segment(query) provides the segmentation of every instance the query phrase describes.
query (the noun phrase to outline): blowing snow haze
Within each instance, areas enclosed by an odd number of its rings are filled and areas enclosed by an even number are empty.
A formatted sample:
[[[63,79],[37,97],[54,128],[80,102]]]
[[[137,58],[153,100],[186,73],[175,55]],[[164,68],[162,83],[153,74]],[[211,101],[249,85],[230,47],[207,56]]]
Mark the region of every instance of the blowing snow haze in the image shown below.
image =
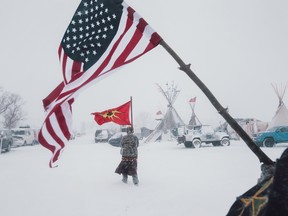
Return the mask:
[[[288,35],[287,25],[288,21],[288,2],[284,0],[273,2],[266,0],[258,0],[235,2],[224,0],[215,2],[211,0],[201,1],[179,1],[175,4],[168,4],[165,0],[154,1],[150,0],[144,1],[125,1],[138,12],[150,24],[187,64],[191,63],[191,68],[210,90],[224,107],[228,107],[232,117],[256,118],[266,122],[271,120],[278,105],[278,100],[270,83],[287,83]],[[1,85],[5,90],[19,95],[26,101],[25,108],[28,114],[27,123],[34,127],[41,127],[46,114],[42,105],[42,101],[62,80],[62,76],[57,53],[59,44],[68,25],[80,1],[72,0],[41,2],[35,0],[19,1],[16,6],[13,1],[4,1],[0,9],[0,17],[2,29],[0,36],[0,54],[3,59],[0,63],[1,71]],[[224,121],[198,87],[179,69],[177,64],[162,47],[158,46],[153,50],[80,94],[73,106],[73,117],[74,127],[79,128],[84,124],[96,126],[90,113],[107,109],[118,106],[133,97],[133,111],[135,119],[142,113],[149,113],[153,126],[155,114],[160,110],[165,113],[167,106],[167,101],[158,90],[157,83],[165,89],[167,83],[177,85],[180,91],[179,95],[175,101],[174,106],[184,122],[188,123],[191,116],[191,109],[188,102],[192,97],[197,97],[195,111],[202,123],[216,125]],[[286,102],[286,96],[282,100]]]

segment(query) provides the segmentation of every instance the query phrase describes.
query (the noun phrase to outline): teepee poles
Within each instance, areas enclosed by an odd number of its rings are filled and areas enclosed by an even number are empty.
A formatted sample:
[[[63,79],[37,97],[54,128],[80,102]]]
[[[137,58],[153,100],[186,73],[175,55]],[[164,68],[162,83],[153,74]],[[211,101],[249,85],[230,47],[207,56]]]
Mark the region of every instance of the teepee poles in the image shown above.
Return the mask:
[[[192,111],[192,113],[189,123],[189,125],[197,125],[197,120],[200,125],[202,124],[198,117],[197,117],[195,113],[196,97],[193,98],[188,101],[190,102],[188,102]],[[192,99],[193,104],[192,106],[191,101]]]
[[[227,108],[223,108],[216,98],[215,97],[202,81],[198,78],[190,68],[190,64],[186,65],[182,60],[167,43],[163,40],[160,43],[163,47],[175,60],[180,66],[180,70],[184,71],[194,82],[202,91],[207,97],[219,113],[243,140],[252,151],[257,156],[260,161],[267,165],[271,165],[275,163],[255,144],[251,138],[243,129],[230,115],[227,111]]]
[[[272,86],[277,96],[279,101],[278,108],[283,104],[283,98],[285,94],[288,84],[287,82],[284,87],[282,84],[280,86],[275,84],[273,84],[271,83]]]

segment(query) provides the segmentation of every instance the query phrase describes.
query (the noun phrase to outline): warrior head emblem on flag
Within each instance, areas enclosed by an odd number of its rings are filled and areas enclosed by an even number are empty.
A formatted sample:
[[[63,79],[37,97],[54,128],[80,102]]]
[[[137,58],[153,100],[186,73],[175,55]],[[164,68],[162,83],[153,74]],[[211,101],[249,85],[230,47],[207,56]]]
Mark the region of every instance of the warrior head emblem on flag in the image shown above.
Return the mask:
[[[113,120],[114,118],[118,118],[120,117],[116,114],[120,113],[122,113],[117,110],[111,110],[106,112],[102,114],[99,114],[104,118],[112,119]]]

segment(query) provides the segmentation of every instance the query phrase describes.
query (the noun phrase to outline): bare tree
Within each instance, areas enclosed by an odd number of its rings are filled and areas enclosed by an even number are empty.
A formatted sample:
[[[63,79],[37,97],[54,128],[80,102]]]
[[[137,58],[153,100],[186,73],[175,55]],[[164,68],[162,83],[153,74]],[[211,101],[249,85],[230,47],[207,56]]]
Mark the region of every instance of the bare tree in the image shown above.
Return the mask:
[[[2,114],[1,112],[3,119],[3,127],[6,128],[11,128],[16,127],[19,122],[19,121],[23,120],[25,115],[23,109],[24,102],[20,96],[16,94],[6,93],[4,101],[6,105],[3,109],[4,110]]]
[[[6,112],[8,108],[11,104],[8,99],[9,97],[9,93],[5,92],[4,91],[2,87],[0,87],[0,115]]]

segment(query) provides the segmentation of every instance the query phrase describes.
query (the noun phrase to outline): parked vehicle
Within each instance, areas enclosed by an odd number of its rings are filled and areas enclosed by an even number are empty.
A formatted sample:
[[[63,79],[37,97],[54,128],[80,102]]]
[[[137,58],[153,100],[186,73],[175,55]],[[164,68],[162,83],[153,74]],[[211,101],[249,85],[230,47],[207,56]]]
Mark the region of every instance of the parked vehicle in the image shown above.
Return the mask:
[[[11,130],[1,129],[0,132],[0,142],[1,152],[9,152],[11,149],[11,147],[13,143],[12,132]]]
[[[95,143],[102,142],[108,142],[109,138],[113,135],[112,134],[108,129],[98,129],[100,130],[96,130],[95,135]]]
[[[190,148],[198,148],[203,146],[203,144],[211,144],[214,146],[229,146],[230,144],[230,138],[228,134],[224,132],[215,131],[211,125],[197,125],[192,127],[192,129],[190,129],[186,130],[184,137],[178,138],[178,142],[179,144],[184,143],[185,147]]]
[[[122,137],[128,133],[125,132],[118,132],[114,134],[108,141],[108,143],[112,145],[113,146],[120,147],[121,143]]]
[[[182,143],[184,144],[186,138],[185,136],[188,132],[188,126],[184,125],[183,125],[177,128],[177,130],[178,135],[177,136],[177,140],[178,144],[182,144]]]
[[[261,146],[268,147],[273,147],[277,144],[279,143],[283,143],[287,142],[288,144],[288,126],[279,126],[277,127],[273,127],[265,131],[254,134],[253,135],[253,139],[256,144],[261,147]]]
[[[14,128],[13,130],[12,128],[13,140],[13,146],[15,147],[29,145],[34,145],[35,143],[34,131],[32,129],[28,128]]]

